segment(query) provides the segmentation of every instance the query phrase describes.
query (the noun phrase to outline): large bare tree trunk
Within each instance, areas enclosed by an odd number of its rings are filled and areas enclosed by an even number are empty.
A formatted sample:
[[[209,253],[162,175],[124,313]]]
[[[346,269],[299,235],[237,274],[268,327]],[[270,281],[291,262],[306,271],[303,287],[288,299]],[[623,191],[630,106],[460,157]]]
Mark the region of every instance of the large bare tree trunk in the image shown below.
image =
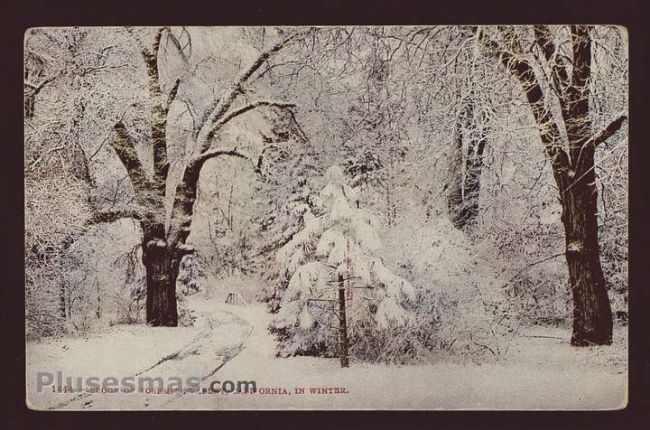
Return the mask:
[[[146,270],[147,293],[146,298],[146,317],[148,325],[157,326],[177,326],[178,322],[177,304],[176,297],[176,281],[179,272],[180,260],[166,247],[150,247],[143,255],[143,260]]]
[[[587,174],[579,186],[574,186],[567,193],[563,201],[563,212],[562,219],[565,229],[566,257],[573,300],[573,327],[572,344],[577,346],[600,345],[612,343],[612,314],[600,261],[596,214],[596,192],[594,184],[594,178],[588,178]]]
[[[167,189],[167,179],[169,167],[166,132],[169,109],[176,97],[181,82],[177,78],[165,99],[161,86],[158,58],[162,36],[172,37],[170,28],[164,27],[157,30],[151,50],[144,48],[142,54],[147,72],[149,94],[152,104],[149,120],[151,125],[150,145],[153,157],[153,174],[146,174],[134,143],[125,126],[120,120],[114,127],[114,139],[110,140],[112,146],[126,170],[135,194],[138,210],[97,214],[92,221],[97,222],[109,222],[124,217],[136,218],[140,220],[142,231],[142,260],[146,270],[146,321],[153,326],[178,326],[176,291],[176,284],[182,257],[195,251],[185,243],[190,233],[199,177],[202,167],[207,160],[222,156],[232,156],[253,160],[236,150],[212,150],[211,146],[220,129],[232,119],[258,108],[289,109],[295,105],[280,102],[260,100],[249,102],[236,109],[231,108],[237,97],[243,93],[243,85],[268,58],[296,37],[295,33],[290,35],[259,55],[253,63],[224,93],[220,99],[214,101],[208,108],[194,131],[201,154],[188,162],[180,182],[175,189]],[[165,201],[169,197],[173,197],[172,211],[169,226],[165,225],[166,216]]]
[[[562,220],[565,230],[566,254],[574,308],[572,344],[578,346],[599,345],[612,343],[612,313],[600,260],[597,219],[597,195],[595,168],[595,144],[589,141],[593,133],[589,109],[591,65],[591,39],[588,26],[573,26],[571,30],[573,46],[573,71],[572,82],[567,91],[566,98],[562,104],[562,112],[567,133],[569,155],[572,162],[568,172],[570,181],[563,190],[562,204],[563,208]]]
[[[573,330],[571,342],[573,346],[606,345],[611,344],[613,327],[612,314],[599,255],[597,216],[597,196],[594,155],[596,146],[607,139],[620,129],[627,116],[622,115],[597,134],[593,134],[589,108],[589,81],[591,77],[591,39],[589,26],[571,26],[571,44],[573,52],[571,77],[567,71],[566,59],[557,52],[550,29],[546,26],[535,26],[535,41],[550,66],[551,76],[548,83],[557,95],[568,142],[563,143],[558,124],[547,107],[543,91],[534,70],[525,58],[519,41],[510,27],[499,27],[507,46],[507,50],[481,32],[477,34],[488,52],[498,59],[520,84],[536,123],[546,156],[550,160],[562,207],[562,220],[565,231],[565,252],[569,274],[569,281],[573,299]]]
[[[176,280],[179,272],[180,258],[168,245],[165,239],[164,225],[146,219],[141,222],[143,232],[142,241],[142,259],[146,274],[146,323],[153,326],[177,326],[178,322],[176,295]]]

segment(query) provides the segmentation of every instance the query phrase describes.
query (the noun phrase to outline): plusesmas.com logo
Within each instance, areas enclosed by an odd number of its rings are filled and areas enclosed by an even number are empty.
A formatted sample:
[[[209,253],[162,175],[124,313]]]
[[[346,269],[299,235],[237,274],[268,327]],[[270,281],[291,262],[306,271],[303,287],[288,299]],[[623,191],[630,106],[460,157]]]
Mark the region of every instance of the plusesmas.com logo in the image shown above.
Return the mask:
[[[207,382],[198,377],[188,377],[184,378],[176,376],[166,377],[131,376],[119,378],[112,376],[99,377],[95,376],[69,377],[58,370],[55,374],[48,372],[38,372],[36,376],[36,383],[37,393],[80,393],[84,392],[97,393],[135,393],[158,394],[184,394],[188,393],[207,394],[253,394],[257,392],[257,381],[233,381],[227,380],[223,381],[215,380]]]

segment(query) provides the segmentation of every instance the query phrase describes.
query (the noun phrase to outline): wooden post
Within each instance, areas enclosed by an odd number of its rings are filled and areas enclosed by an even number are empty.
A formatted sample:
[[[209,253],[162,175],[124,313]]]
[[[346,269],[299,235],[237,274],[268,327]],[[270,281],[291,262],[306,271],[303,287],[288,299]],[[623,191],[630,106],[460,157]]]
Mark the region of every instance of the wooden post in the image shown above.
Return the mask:
[[[348,352],[348,342],[346,316],[345,295],[344,283],[342,274],[338,274],[338,294],[339,316],[339,354],[341,362],[341,367],[349,367]]]

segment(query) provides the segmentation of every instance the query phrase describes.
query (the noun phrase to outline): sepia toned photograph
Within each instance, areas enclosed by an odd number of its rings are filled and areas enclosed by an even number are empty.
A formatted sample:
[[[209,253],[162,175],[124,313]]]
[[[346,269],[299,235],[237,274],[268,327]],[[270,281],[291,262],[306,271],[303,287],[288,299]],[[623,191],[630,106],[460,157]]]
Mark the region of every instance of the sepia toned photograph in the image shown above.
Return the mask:
[[[628,32],[622,25],[573,25],[34,27],[24,33],[25,386],[27,408],[40,410],[620,410],[628,404]]]

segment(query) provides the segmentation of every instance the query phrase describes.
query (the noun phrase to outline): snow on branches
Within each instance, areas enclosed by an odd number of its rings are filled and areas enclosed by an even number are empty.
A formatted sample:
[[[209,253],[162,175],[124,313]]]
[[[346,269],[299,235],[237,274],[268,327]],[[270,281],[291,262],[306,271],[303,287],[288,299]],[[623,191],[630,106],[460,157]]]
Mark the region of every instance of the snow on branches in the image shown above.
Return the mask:
[[[377,231],[379,227],[377,218],[359,205],[358,191],[347,184],[342,170],[337,165],[328,169],[325,175],[327,186],[313,199],[323,214],[317,217],[307,205],[303,207],[304,228],[293,237],[278,253],[276,259],[281,271],[289,281],[280,303],[280,309],[271,326],[280,341],[279,355],[319,355],[330,356],[335,354],[335,329],[338,321],[334,306],[338,287],[337,279],[343,279],[346,292],[346,302],[351,344],[360,336],[370,336],[408,325],[413,319],[407,303],[415,301],[415,291],[410,283],[390,271],[376,254],[381,247],[381,242]]]

